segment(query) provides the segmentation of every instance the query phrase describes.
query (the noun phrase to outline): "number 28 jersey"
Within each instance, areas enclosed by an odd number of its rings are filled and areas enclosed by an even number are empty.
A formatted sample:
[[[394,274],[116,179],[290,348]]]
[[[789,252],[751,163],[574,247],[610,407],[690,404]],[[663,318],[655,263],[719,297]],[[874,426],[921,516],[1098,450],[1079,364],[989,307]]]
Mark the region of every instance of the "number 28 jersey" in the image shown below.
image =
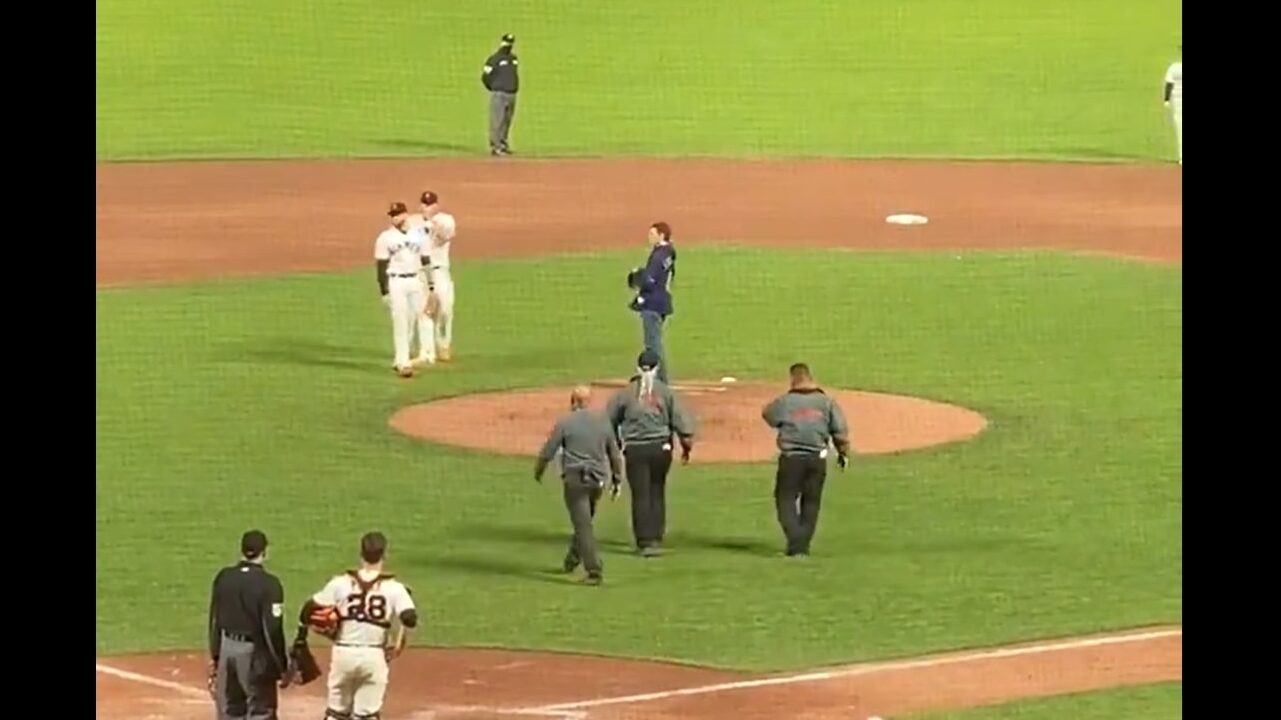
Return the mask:
[[[316,604],[334,606],[341,618],[335,644],[353,646],[382,646],[386,644],[388,630],[404,611],[416,608],[407,587],[391,575],[352,570],[332,578],[322,590],[312,597]]]

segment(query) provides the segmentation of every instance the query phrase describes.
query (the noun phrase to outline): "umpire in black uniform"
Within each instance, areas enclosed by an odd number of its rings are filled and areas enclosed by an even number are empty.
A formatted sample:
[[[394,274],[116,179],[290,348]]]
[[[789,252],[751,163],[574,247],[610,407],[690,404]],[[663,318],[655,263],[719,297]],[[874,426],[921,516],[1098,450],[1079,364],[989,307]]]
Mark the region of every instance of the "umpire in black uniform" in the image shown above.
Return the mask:
[[[289,686],[290,671],[282,624],[284,596],[281,581],[263,568],[268,543],[265,534],[258,530],[249,530],[241,538],[242,561],[218,571],[213,582],[209,615],[210,689],[214,696],[219,720],[277,720],[278,689]]]
[[[637,551],[646,558],[659,555],[666,528],[666,481],[672,464],[673,436],[678,439],[682,448],[682,461],[688,463],[694,440],[694,424],[669,386],[657,377],[660,364],[659,356],[655,351],[647,349],[641,353],[637,361],[638,374],[609,400],[606,413],[614,430],[621,437],[627,482],[631,492],[632,525]]]
[[[778,520],[786,538],[786,555],[791,558],[808,556],[817,525],[827,470],[828,445],[832,444],[838,452],[837,464],[842,470],[847,466],[850,447],[848,424],[840,406],[815,383],[809,367],[801,362],[789,367],[790,389],[767,405],[762,412],[763,421],[777,432],[777,443],[780,453],[778,461],[774,494]]]
[[[502,36],[500,46],[485,62],[481,77],[483,85],[490,94],[489,119],[489,142],[491,155],[496,156],[510,155],[512,152],[508,144],[508,137],[516,108],[516,97],[519,90],[518,60],[513,51],[515,36],[509,33]]]

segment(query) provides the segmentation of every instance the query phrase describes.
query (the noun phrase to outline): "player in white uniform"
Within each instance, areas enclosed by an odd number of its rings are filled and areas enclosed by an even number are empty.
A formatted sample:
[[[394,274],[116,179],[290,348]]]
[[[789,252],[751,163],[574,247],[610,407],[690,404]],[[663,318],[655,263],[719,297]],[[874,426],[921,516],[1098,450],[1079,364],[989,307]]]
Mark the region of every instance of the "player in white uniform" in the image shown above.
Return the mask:
[[[435,319],[435,342],[439,360],[447,362],[452,360],[452,330],[455,300],[455,290],[451,272],[450,247],[456,233],[456,223],[453,215],[439,210],[439,196],[433,191],[425,191],[420,195],[421,213],[414,219],[414,224],[422,228],[427,237],[427,249],[424,254],[429,259],[428,280],[429,291],[435,293],[439,302],[439,306]]]
[[[1181,129],[1182,91],[1182,66],[1181,59],[1169,65],[1164,78],[1164,98],[1166,107],[1171,109],[1173,120],[1175,126],[1177,139],[1179,164],[1182,164]]]
[[[421,274],[425,265],[427,251],[423,244],[421,234],[411,229],[406,204],[393,201],[388,212],[393,225],[380,233],[375,242],[374,256],[376,264],[378,282],[384,303],[389,307],[393,326],[394,368],[401,377],[413,377],[413,365],[429,365],[435,362],[435,332],[432,319],[422,313],[426,306],[426,292]],[[416,328],[420,350],[416,358],[411,362],[410,350]]]
[[[304,621],[319,607],[335,607],[339,618],[329,670],[326,718],[334,720],[376,720],[380,718],[388,682],[388,663],[405,648],[406,630],[416,626],[419,618],[409,589],[391,575],[383,573],[383,562],[388,542],[381,532],[369,532],[361,538],[361,568],[334,577],[304,605],[301,615]],[[396,621],[400,624],[390,645],[387,640]]]

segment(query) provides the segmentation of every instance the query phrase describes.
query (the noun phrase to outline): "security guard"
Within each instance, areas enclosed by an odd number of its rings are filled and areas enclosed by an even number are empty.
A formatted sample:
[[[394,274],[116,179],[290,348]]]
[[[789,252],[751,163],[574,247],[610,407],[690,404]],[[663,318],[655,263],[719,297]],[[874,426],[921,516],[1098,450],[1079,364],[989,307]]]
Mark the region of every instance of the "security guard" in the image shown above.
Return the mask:
[[[213,581],[209,617],[209,649],[211,657],[209,684],[215,699],[219,720],[276,720],[278,703],[277,682],[280,688],[287,687],[291,678],[282,624],[284,596],[280,580],[263,568],[268,543],[265,534],[258,530],[249,530],[241,538],[242,561],[220,570]]]
[[[586,571],[585,584],[601,585],[603,565],[597,550],[592,522],[608,474],[611,481],[611,497],[617,497],[622,480],[622,465],[617,439],[610,426],[604,419],[588,410],[592,391],[586,386],[577,386],[571,393],[570,412],[558,420],[538,456],[534,472],[535,480],[540,482],[546,468],[559,450],[561,454],[564,486],[564,500],[574,530],[563,565],[565,572],[573,572],[581,562]]]
[[[847,465],[850,446],[847,421],[839,405],[816,384],[808,365],[797,363],[790,367],[790,390],[765,406],[762,416],[766,424],[777,431],[777,444],[780,452],[774,492],[778,519],[787,540],[786,553],[788,557],[808,556],[818,519],[826,473],[829,442],[836,447],[838,465],[843,471]]]
[[[638,374],[630,379],[629,384],[610,399],[606,413],[612,426],[622,440],[627,480],[631,492],[632,526],[637,551],[644,557],[653,557],[659,555],[666,528],[666,481],[672,462],[673,435],[677,436],[682,448],[682,461],[688,463],[693,446],[694,424],[669,386],[657,377],[660,367],[659,355],[648,348],[637,359]]]
[[[508,144],[508,137],[516,107],[516,96],[519,90],[518,60],[513,51],[514,35],[509,33],[502,36],[498,49],[485,61],[481,78],[483,85],[490,94],[489,125],[489,143],[492,156],[512,155],[512,152]]]

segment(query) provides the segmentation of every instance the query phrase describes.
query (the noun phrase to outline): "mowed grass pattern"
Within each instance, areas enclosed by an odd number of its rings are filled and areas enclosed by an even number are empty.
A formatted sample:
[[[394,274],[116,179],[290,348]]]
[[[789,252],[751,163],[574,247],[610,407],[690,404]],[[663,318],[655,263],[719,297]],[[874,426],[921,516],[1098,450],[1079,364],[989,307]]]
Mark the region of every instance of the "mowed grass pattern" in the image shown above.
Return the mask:
[[[1031,3],[1020,0],[947,0],[877,1],[657,0],[629,4],[547,0],[355,3],[327,0],[305,4],[187,0],[180,11],[162,0],[102,0],[97,19],[98,159],[483,154],[487,97],[479,81],[481,63],[504,31],[517,33],[523,83],[512,141],[519,151],[547,155],[633,154],[995,157],[1172,160],[1174,134],[1160,103],[1162,74],[1182,41],[1179,0],[1088,1]]]
[[[1182,683],[1160,683],[1151,685],[1031,700],[975,709],[913,716],[910,720],[1066,720],[1182,720]]]
[[[234,558],[239,532],[260,525],[273,539],[272,566],[285,580],[290,608],[353,560],[358,533],[379,526],[392,538],[392,568],[408,581],[432,618],[417,642],[553,648],[654,657],[756,669],[792,668],[1181,619],[1181,272],[1176,268],[1052,254],[943,256],[691,248],[683,252],[677,314],[668,331],[676,378],[735,376],[780,382],[788,362],[807,360],[827,385],[916,394],[966,405],[987,414],[993,425],[974,442],[894,457],[862,458],[830,484],[812,563],[781,562],[766,465],[678,467],[671,480],[671,556],[648,564],[627,557],[627,501],[605,505],[598,523],[609,584],[599,591],[579,589],[555,574],[568,530],[556,483],[533,484],[530,461],[492,457],[403,439],[385,426],[395,408],[434,397],[503,387],[548,385],[627,374],[638,349],[639,329],[617,277],[632,255],[569,256],[530,262],[474,262],[459,265],[458,363],[405,383],[391,375],[389,325],[367,272],[210,283],[191,287],[108,290],[98,292],[98,651],[199,647],[212,572]],[[495,290],[527,287],[531,276],[558,284],[556,296]],[[765,280],[789,293],[761,292]]]

